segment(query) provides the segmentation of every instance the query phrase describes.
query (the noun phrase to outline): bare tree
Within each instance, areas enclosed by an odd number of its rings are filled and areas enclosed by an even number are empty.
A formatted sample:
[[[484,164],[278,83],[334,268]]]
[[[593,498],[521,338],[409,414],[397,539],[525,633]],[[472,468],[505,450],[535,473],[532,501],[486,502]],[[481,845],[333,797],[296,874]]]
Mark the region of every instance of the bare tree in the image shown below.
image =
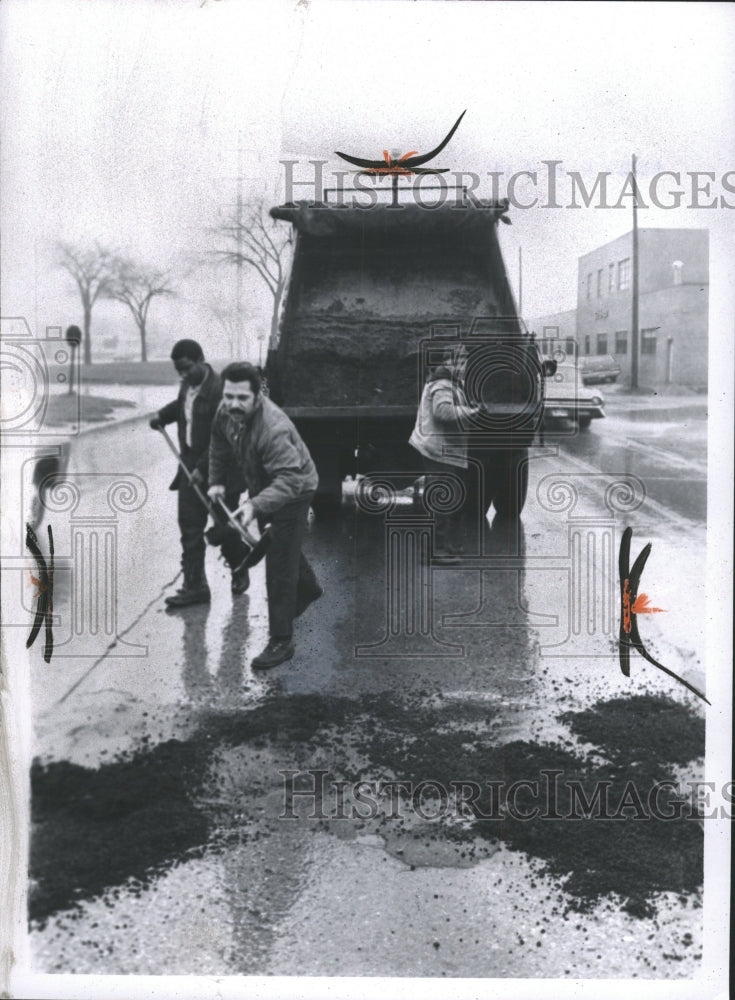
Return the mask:
[[[59,267],[67,271],[75,281],[81,299],[83,314],[83,330],[82,335],[83,359],[85,364],[90,364],[92,359],[91,342],[91,324],[92,308],[99,297],[106,295],[111,280],[112,254],[97,243],[90,250],[64,242],[57,244],[57,262]]]
[[[273,308],[271,316],[271,342],[277,334],[281,302],[284,294],[287,277],[286,267],[287,251],[291,243],[290,227],[278,229],[275,221],[271,220],[263,203],[258,201],[247,207],[243,213],[234,212],[217,231],[217,235],[224,238],[226,245],[215,253],[219,261],[239,266],[246,265],[253,269],[267,286],[273,298]]]
[[[149,309],[154,297],[176,294],[168,272],[138,265],[127,258],[117,257],[112,262],[112,276],[104,292],[105,297],[122,302],[127,305],[137,325],[141,346],[141,361],[147,361],[146,327]]]

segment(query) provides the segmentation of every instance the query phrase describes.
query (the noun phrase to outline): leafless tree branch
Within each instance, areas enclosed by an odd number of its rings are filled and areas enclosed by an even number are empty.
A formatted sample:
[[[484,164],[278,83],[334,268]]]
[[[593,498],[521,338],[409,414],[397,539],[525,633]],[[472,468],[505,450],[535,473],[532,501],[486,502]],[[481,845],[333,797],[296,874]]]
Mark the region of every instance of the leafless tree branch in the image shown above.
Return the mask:
[[[66,271],[76,284],[81,300],[83,316],[83,334],[82,341],[84,364],[90,364],[92,359],[91,342],[91,321],[92,309],[99,297],[105,295],[109,287],[112,271],[112,255],[110,251],[96,243],[90,248],[86,248],[66,242],[59,242],[56,248],[57,266]]]
[[[290,230],[277,229],[275,223],[271,226],[264,203],[258,202],[246,207],[239,217],[236,212],[229,216],[215,231],[222,244],[213,254],[218,262],[251,267],[267,287],[273,299],[273,308],[271,320],[271,340],[277,333],[280,307],[285,287],[285,277],[284,262],[291,243]]]
[[[111,262],[111,277],[103,292],[105,297],[122,302],[129,308],[138,329],[141,345],[141,361],[147,361],[147,335],[146,324],[151,303],[155,297],[176,295],[175,289],[169,272],[136,264],[128,258],[117,256]]]

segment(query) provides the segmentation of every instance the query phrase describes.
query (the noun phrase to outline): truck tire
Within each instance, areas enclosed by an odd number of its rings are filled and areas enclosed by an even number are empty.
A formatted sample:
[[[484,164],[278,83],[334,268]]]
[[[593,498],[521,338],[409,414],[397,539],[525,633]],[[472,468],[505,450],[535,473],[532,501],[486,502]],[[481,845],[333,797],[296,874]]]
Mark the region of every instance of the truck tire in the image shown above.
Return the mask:
[[[331,492],[323,491],[317,492],[312,501],[312,508],[317,516],[324,515],[333,514],[340,509],[342,501],[342,487],[340,482],[338,492],[335,488]]]
[[[334,513],[340,508],[342,500],[342,483],[345,473],[343,468],[342,457],[332,440],[317,437],[307,431],[302,431],[302,436],[309,450],[318,472],[319,482],[316,492],[312,501],[312,508],[317,515]]]
[[[519,517],[523,509],[527,496],[528,486],[528,450],[524,448],[498,454],[493,475],[493,492],[492,499],[496,512],[500,517],[509,518],[515,518]]]
[[[578,426],[581,431],[585,431],[589,429],[591,422],[592,418],[589,416],[580,416],[578,419]]]

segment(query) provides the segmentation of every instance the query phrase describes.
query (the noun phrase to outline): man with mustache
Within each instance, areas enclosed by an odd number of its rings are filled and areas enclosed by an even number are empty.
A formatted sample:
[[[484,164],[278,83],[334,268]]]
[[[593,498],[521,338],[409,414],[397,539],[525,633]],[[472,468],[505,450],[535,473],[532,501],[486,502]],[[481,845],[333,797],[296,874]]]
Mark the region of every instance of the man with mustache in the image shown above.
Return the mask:
[[[211,424],[222,396],[222,380],[205,361],[200,343],[185,338],[176,343],[171,352],[171,358],[181,381],[178,398],[163,407],[150,421],[151,429],[158,430],[168,424],[177,423],[180,456],[201,491],[206,488]],[[176,593],[166,598],[167,608],[175,608],[210,602],[211,596],[205,572],[205,546],[204,532],[209,512],[180,468],[169,489],[178,491],[178,515],[182,552],[183,585]],[[232,570],[232,593],[243,594],[249,587],[248,569],[238,569],[249,550],[238,536],[231,532],[222,545],[222,553]],[[227,505],[236,506],[239,490],[228,481]]]
[[[209,453],[209,495],[213,500],[224,495],[227,476],[234,468],[243,476],[249,496],[239,509],[239,516],[244,526],[256,519],[261,529],[269,523],[271,540],[265,556],[270,639],[267,646],[252,662],[253,669],[269,669],[294,657],[293,619],[303,613],[323,592],[310,565],[301,551],[310,506],[318,484],[316,468],[307,448],[288,416],[262,392],[260,375],[253,365],[236,361],[224,368],[222,401],[214,418]]]

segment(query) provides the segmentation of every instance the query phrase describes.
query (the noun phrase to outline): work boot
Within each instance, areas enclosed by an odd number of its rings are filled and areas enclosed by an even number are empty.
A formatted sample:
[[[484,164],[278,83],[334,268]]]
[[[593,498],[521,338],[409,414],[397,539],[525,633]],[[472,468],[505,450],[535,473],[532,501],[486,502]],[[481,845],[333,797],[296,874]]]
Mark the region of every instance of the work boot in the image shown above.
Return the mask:
[[[249,589],[250,584],[248,555],[252,552],[234,528],[217,526],[221,533],[221,552],[231,570],[231,594],[236,595],[241,595]]]
[[[271,638],[263,651],[251,661],[251,668],[255,670],[263,670],[272,668],[292,658],[295,652],[295,648],[291,637],[278,639]]]
[[[206,580],[203,585],[192,586],[184,589],[165,599],[166,607],[173,608],[184,607],[199,604],[209,603],[211,600],[211,592]]]
[[[246,592],[249,588],[250,584],[250,580],[248,568],[242,566],[232,570],[231,585],[231,592],[235,595],[240,595]]]
[[[206,578],[204,567],[204,561],[203,557],[188,558],[185,563],[184,570],[185,576],[183,589],[171,596],[165,599],[165,603],[168,608],[177,608],[211,602],[211,593]]]
[[[183,576],[182,582],[180,586],[176,589],[175,594],[181,594],[186,590],[188,586],[188,578],[189,574],[187,572],[186,558],[182,556],[181,563],[181,568]]]

